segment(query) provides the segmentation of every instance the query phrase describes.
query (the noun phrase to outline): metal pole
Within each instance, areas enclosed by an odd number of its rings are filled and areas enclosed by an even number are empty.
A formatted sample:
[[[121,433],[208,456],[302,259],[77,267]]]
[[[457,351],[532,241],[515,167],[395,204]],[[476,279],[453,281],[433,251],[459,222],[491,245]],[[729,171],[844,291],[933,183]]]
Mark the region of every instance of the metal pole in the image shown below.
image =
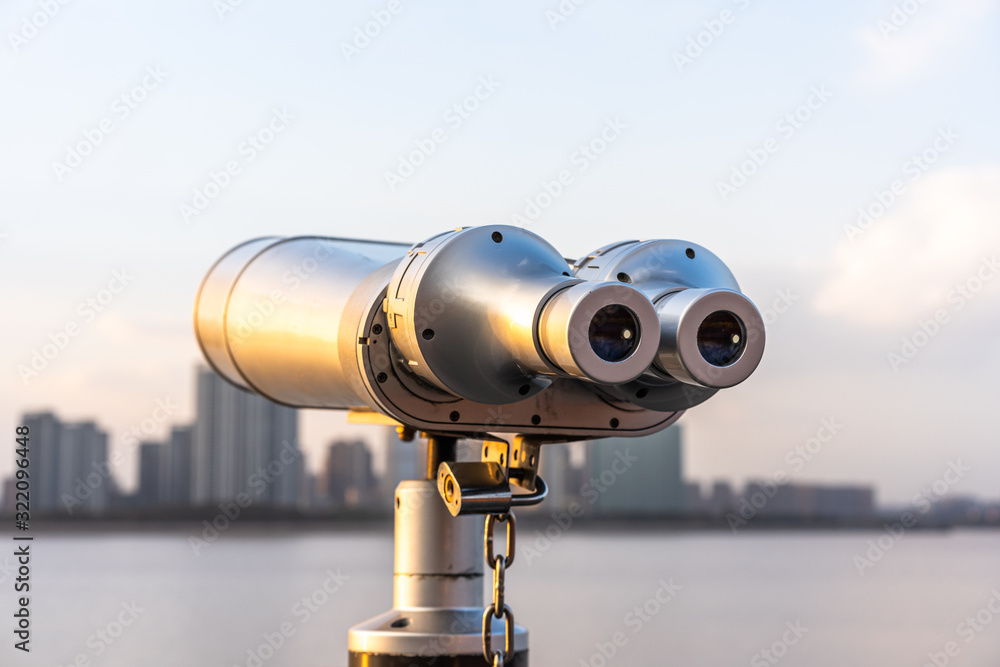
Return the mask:
[[[472,515],[453,517],[438,493],[435,479],[438,462],[455,459],[455,438],[431,438],[428,444],[428,470],[434,469],[430,479],[401,481],[395,492],[395,540],[393,609],[351,628],[349,632],[349,667],[484,667],[482,628],[484,589],[483,517]],[[528,632],[518,625],[515,629],[515,654],[507,666],[526,667],[528,663]],[[503,625],[498,620],[493,631],[502,637]]]

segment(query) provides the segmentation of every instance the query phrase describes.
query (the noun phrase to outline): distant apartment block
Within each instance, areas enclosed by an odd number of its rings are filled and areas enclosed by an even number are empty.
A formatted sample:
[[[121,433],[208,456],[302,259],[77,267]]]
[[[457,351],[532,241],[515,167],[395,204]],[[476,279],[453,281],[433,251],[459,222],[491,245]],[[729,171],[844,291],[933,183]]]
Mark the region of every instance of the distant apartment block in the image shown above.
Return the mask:
[[[164,503],[169,469],[166,462],[167,452],[167,445],[162,443],[148,442],[142,442],[139,446],[139,486],[136,498],[136,505],[143,508],[155,507]]]
[[[208,368],[200,368],[197,373],[196,390],[196,417],[192,437],[193,502],[202,505],[235,500],[241,493],[249,496],[255,504],[291,507],[296,505],[299,497],[302,455],[298,446],[298,411],[236,388]]]
[[[167,446],[167,471],[164,492],[164,503],[171,506],[187,506],[191,504],[193,499],[192,488],[193,469],[192,465],[193,445],[193,426],[175,426],[171,430]]]
[[[754,481],[747,484],[739,505],[750,504],[760,516],[799,518],[828,518],[862,519],[872,516],[874,512],[874,490],[866,486],[835,485],[788,484],[778,485],[771,482]]]
[[[366,443],[360,439],[351,441],[335,441],[328,446],[322,473],[318,477],[318,494],[322,502],[337,507],[347,506],[352,507],[371,504],[376,495],[376,484],[372,464],[372,455]]]
[[[591,441],[586,444],[586,461],[584,466],[583,483],[579,492],[585,505],[593,505],[593,514],[600,516],[652,516],[675,515],[682,513],[685,506],[681,450],[681,429],[675,425],[654,434],[636,438],[613,438]]]
[[[704,491],[701,484],[697,482],[690,482],[685,484],[685,510],[688,514],[703,516],[713,516],[717,517],[733,511],[737,507],[738,499],[731,486],[728,482],[717,480],[711,484],[707,492]]]
[[[140,442],[139,453],[139,484],[135,499],[136,506],[140,508],[161,507],[184,507],[192,505],[192,426],[176,426],[171,429],[168,440],[162,443],[154,442]]]
[[[29,469],[32,475],[32,509],[41,513],[98,514],[106,510],[116,489],[108,460],[108,435],[93,422],[65,423],[50,412],[24,414],[21,422],[29,428]]]

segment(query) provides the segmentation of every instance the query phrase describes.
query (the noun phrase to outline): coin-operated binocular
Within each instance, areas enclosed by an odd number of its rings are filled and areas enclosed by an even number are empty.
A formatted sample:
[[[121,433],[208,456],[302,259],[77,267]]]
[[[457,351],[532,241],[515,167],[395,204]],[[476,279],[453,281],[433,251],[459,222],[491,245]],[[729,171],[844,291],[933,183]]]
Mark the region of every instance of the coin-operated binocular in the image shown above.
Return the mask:
[[[235,247],[212,267],[199,290],[195,311],[195,332],[206,359],[227,381],[279,403],[297,407],[348,409],[356,420],[396,422],[405,438],[418,431],[428,438],[428,479],[403,482],[396,491],[396,560],[393,610],[350,630],[350,665],[527,664],[527,635],[503,601],[503,571],[513,560],[513,507],[541,501],[546,487],[537,473],[543,443],[651,434],[675,422],[683,411],[746,379],[759,364],[764,346],[763,319],[721,260],[703,247],[678,240],[626,241],[602,247],[572,264],[538,235],[516,227],[490,226],[451,230],[414,245],[318,237],[260,238]],[[483,616],[482,554],[475,547],[481,526],[474,515],[487,515],[487,558],[494,572],[493,601]],[[460,437],[484,440],[481,462],[455,462],[455,442]],[[492,554],[492,527],[499,521],[508,523],[509,548],[505,557]],[[528,492],[514,495],[511,484]]]

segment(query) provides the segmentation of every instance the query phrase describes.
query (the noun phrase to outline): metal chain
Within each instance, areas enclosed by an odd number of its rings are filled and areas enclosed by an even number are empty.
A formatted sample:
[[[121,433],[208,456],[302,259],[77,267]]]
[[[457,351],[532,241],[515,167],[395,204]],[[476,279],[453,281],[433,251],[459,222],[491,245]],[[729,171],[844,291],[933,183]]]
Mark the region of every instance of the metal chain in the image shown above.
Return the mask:
[[[484,547],[486,562],[493,572],[493,592],[492,603],[488,605],[484,613],[482,630],[483,642],[483,654],[488,664],[498,667],[511,661],[514,655],[514,638],[515,624],[512,610],[504,603],[504,584],[506,570],[513,564],[515,553],[515,536],[516,524],[513,512],[487,515],[485,524]],[[507,524],[506,545],[506,554],[499,556],[494,555],[494,530],[497,522]],[[505,628],[504,645],[502,649],[494,650],[492,644],[492,618],[505,619]]]

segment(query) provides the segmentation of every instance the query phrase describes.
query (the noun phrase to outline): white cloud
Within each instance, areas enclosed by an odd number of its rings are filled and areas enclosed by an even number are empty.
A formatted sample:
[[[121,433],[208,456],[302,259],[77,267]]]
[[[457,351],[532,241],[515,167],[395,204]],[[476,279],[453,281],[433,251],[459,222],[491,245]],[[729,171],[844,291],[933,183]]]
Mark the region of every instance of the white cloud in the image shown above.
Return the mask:
[[[833,253],[830,276],[818,291],[813,306],[820,314],[856,324],[881,328],[909,325],[948,305],[947,296],[956,284],[973,276],[985,258],[1000,254],[1000,167],[942,169],[929,173],[902,193],[884,216],[875,220],[862,235],[841,242]],[[1000,284],[1000,279],[987,284],[984,293],[995,293]]]
[[[997,4],[999,0],[908,0],[894,4],[874,25],[868,26],[859,31],[858,37],[870,56],[860,74],[861,82],[877,86],[904,83],[931,69],[966,39],[969,32],[976,29]]]

